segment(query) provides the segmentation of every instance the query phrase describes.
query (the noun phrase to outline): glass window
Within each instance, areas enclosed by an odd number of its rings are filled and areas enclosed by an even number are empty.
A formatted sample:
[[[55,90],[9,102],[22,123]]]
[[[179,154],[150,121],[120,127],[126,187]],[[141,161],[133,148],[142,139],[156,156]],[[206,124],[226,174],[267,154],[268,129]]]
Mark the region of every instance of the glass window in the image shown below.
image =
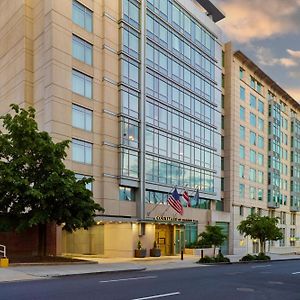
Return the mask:
[[[240,98],[241,100],[245,100],[245,88],[241,86],[240,87]]]
[[[243,68],[241,66],[240,68],[240,79],[243,79],[244,77],[244,72],[245,72]]]
[[[256,127],[256,115],[252,113],[250,113],[250,122],[251,126]]]
[[[258,118],[258,129],[262,131],[264,130],[264,120],[259,117]]]
[[[92,85],[93,79],[87,75],[84,74],[75,70],[73,70],[72,73],[72,90],[73,92],[81,95],[90,99],[92,98]]]
[[[251,88],[255,89],[255,80],[251,75],[250,77],[250,84]]]
[[[245,197],[245,185],[243,184],[239,184],[239,195],[241,199],[244,199]]]
[[[257,161],[258,165],[263,166],[264,164],[264,155],[260,153],[257,153]]]
[[[250,131],[250,145],[256,145],[256,133],[255,133],[252,131]]]
[[[136,28],[139,28],[139,9],[137,5],[133,1],[127,0],[123,0],[123,6],[124,20],[125,20]]]
[[[263,114],[264,112],[264,103],[260,100],[258,100],[258,111]]]
[[[123,87],[124,89],[125,90],[121,90],[122,111],[122,113],[137,119],[138,117],[138,104],[139,102],[138,93],[130,90]]]
[[[256,182],[256,170],[252,168],[250,168],[249,171],[249,180],[255,182]]]
[[[91,164],[92,162],[92,145],[91,143],[75,139],[72,139],[72,157],[73,161],[74,161],[87,164]]]
[[[93,49],[92,45],[80,38],[74,35],[73,34],[72,47],[72,53],[73,57],[87,64],[92,65],[92,55]]]
[[[138,134],[139,130],[138,129],[138,122],[124,118],[122,121],[121,126],[121,128],[122,144],[125,145],[136,148],[138,148],[138,143],[139,139]]]
[[[119,186],[119,200],[128,201],[135,201],[134,195],[133,188],[129,187]]]
[[[242,106],[240,106],[240,119],[244,121],[245,121],[245,108]]]
[[[240,157],[241,159],[245,159],[245,147],[242,145],[240,145]]]
[[[255,164],[256,162],[256,151],[255,151],[251,149],[250,150],[250,162]]]
[[[74,104],[72,106],[72,124],[73,126],[87,131],[91,131],[92,129],[92,111],[90,110]]]
[[[263,199],[263,189],[261,189],[259,188],[257,192],[258,200],[262,201]]]
[[[139,54],[139,39],[138,37],[133,30],[129,30],[131,29],[125,27],[123,30],[123,45],[125,52],[126,52],[130,55],[136,58],[138,58]]]
[[[72,10],[72,18],[73,22],[83,28],[89,32],[92,32],[93,28],[93,15],[92,11],[87,8],[81,4],[76,1],[73,1]]]
[[[256,108],[256,97],[254,95],[250,94],[250,105],[252,108]]]
[[[249,192],[250,196],[249,194],[251,200],[255,200],[256,198],[256,188],[255,187],[251,187],[249,188]]]
[[[264,174],[263,172],[258,170],[257,173],[257,182],[263,184],[264,182],[264,178],[263,180]]]
[[[76,179],[79,180],[83,179],[84,178],[91,178],[93,177],[81,174],[76,173],[75,176]],[[86,189],[90,190],[91,192],[93,187],[92,184],[92,182],[86,184]]]
[[[132,150],[124,149],[123,148],[122,159],[122,175],[128,177],[138,178],[138,152]],[[151,167],[151,164],[150,164],[146,167],[150,168],[153,168],[153,166]],[[152,175],[155,170],[152,169]]]
[[[130,61],[124,59],[123,61],[122,59],[122,66],[123,70],[122,71],[122,78],[123,82],[135,88],[139,88],[139,71],[138,64],[132,61],[128,62]]]
[[[263,149],[264,147],[264,138],[262,136],[258,135],[258,137],[257,144],[259,148]]]
[[[239,166],[239,174],[240,178],[245,178],[245,166],[241,164]]]
[[[241,140],[245,140],[245,127],[241,125],[240,126],[240,138]]]

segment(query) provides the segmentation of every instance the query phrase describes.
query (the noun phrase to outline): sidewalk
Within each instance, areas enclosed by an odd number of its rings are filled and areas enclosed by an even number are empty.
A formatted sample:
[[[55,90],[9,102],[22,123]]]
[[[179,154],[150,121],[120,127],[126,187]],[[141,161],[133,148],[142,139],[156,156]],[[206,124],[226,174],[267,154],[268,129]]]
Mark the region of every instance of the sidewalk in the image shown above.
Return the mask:
[[[102,258],[94,256],[84,256],[76,257],[90,262],[86,264],[66,265],[38,265],[11,266],[8,268],[0,268],[0,282],[6,282],[27,280],[42,279],[64,276],[90,274],[113,272],[132,271],[140,271],[145,270],[150,271],[172,269],[198,267],[210,267],[213,265],[195,264],[199,260],[199,256],[188,255],[184,255],[184,260],[180,260],[180,256],[172,256],[155,258],[149,257],[140,259],[134,258]],[[296,259],[300,260],[300,255],[292,255],[269,254],[269,255],[273,261],[280,260],[287,260]],[[226,257],[230,258],[231,262],[236,262],[242,257],[239,255],[229,255]],[[96,264],[90,264],[91,260]]]

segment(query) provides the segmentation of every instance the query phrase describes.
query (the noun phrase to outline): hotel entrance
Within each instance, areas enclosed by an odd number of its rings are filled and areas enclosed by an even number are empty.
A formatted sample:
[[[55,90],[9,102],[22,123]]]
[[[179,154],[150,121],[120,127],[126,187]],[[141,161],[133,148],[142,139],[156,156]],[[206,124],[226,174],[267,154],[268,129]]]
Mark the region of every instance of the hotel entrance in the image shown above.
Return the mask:
[[[178,225],[156,224],[155,227],[155,239],[159,248],[161,249],[161,255],[164,256],[169,256],[173,255],[180,254],[181,250],[184,249],[185,241],[185,235],[184,226]]]

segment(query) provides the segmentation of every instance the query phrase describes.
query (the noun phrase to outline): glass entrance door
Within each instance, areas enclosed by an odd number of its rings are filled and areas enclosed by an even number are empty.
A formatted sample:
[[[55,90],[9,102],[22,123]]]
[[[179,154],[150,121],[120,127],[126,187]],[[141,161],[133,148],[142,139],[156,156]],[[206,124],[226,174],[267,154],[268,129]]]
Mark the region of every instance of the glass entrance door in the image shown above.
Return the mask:
[[[182,249],[183,250],[184,250],[185,242],[185,235],[184,228],[180,227],[176,227],[175,234],[175,250],[175,254],[180,254]]]

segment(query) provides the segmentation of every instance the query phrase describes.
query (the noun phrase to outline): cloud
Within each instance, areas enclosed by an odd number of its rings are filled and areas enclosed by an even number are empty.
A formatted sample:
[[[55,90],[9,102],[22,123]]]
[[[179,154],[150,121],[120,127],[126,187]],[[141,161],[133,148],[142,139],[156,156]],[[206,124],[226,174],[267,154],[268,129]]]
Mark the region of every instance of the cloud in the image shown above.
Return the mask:
[[[299,33],[300,19],[300,0],[264,0],[263,2],[260,0],[217,0],[217,4],[225,13],[226,17],[220,24],[231,40],[241,43],[247,43],[256,40],[260,40],[277,36],[287,33]]]
[[[300,51],[290,50],[292,49],[287,49],[288,54],[293,57],[298,58],[300,58]]]
[[[298,66],[298,62],[292,58],[288,57],[283,57],[279,58],[275,57],[271,49],[263,47],[258,47],[254,49],[253,49],[256,54],[256,58],[258,62],[260,65],[269,66],[273,66],[277,65],[282,66],[286,68],[294,67]],[[288,50],[287,51],[289,54]]]

